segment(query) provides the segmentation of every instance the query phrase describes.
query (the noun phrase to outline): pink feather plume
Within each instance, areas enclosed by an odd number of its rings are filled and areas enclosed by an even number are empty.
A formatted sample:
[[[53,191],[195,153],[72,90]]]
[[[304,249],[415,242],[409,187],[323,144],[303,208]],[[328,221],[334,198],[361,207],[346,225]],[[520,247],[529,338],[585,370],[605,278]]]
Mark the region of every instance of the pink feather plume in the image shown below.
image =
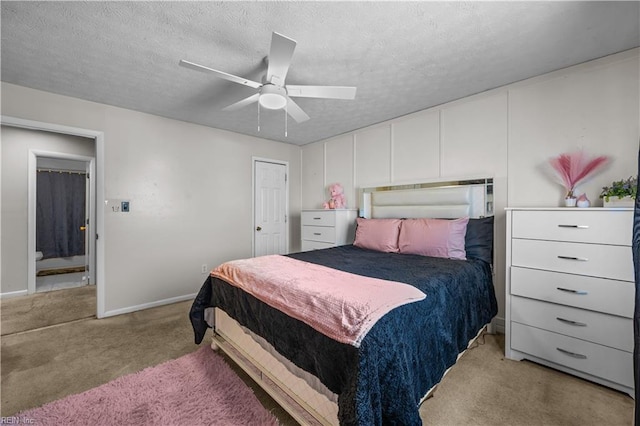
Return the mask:
[[[549,160],[550,164],[556,173],[558,178],[568,191],[573,191],[577,185],[585,180],[592,175],[602,170],[609,160],[608,156],[599,156],[590,158],[582,151],[575,151],[577,152],[565,153],[560,155]]]

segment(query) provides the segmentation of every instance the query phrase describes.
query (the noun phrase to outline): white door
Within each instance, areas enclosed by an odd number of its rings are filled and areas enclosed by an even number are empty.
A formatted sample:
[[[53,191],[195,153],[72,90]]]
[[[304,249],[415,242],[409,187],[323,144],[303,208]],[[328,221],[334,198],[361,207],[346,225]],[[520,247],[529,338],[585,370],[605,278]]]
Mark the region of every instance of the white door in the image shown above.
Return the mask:
[[[89,218],[90,201],[90,177],[89,162],[86,165],[86,174],[85,197],[85,212],[84,223],[80,227],[84,234],[85,246],[85,254],[84,258],[85,262],[85,271],[83,276],[83,280],[85,284],[91,284],[92,282],[90,279],[90,262],[89,260],[92,254],[89,248],[89,243],[90,239],[89,237],[91,230]]]
[[[261,256],[273,254],[285,254],[287,250],[287,186],[286,165],[264,161],[254,161],[254,256]]]
[[[93,189],[94,169],[94,164],[93,160],[86,163],[86,174],[87,178],[86,185],[85,210],[85,223],[84,227],[85,233],[85,279],[87,284],[96,284],[96,277],[95,270],[96,266],[95,245],[95,224],[91,222],[95,220],[95,214],[94,210],[95,202],[95,193]]]

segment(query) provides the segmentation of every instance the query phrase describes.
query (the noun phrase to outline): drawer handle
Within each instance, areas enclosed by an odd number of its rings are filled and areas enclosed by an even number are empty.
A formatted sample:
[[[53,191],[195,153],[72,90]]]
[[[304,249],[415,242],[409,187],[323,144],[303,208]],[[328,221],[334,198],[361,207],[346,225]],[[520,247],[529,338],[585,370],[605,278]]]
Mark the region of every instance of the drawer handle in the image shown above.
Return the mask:
[[[313,217],[314,220],[321,220],[321,217]]]
[[[315,233],[312,234],[318,236],[323,235],[320,233],[315,232]]]
[[[590,227],[587,225],[571,225],[559,224],[558,227],[565,228],[574,228],[583,229],[587,229]]]
[[[555,318],[559,321],[575,326],[587,326],[587,324],[585,323],[575,321],[566,319],[559,317]]]
[[[557,257],[560,259],[572,260],[581,261],[588,261],[588,258],[582,258],[578,257],[566,256],[558,255]]]
[[[586,291],[581,291],[570,289],[565,288],[557,287],[557,290],[574,294],[581,295],[586,295],[589,293]]]
[[[566,355],[570,356],[574,358],[581,359],[587,359],[587,356],[582,354],[575,353],[561,348],[556,348],[558,351]]]

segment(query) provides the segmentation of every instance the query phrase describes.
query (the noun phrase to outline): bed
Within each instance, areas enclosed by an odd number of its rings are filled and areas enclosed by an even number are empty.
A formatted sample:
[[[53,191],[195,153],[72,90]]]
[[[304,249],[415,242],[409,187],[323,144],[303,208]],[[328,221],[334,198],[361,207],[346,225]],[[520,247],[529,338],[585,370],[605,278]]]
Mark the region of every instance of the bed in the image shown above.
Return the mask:
[[[202,286],[191,308],[190,316],[197,343],[201,342],[208,328],[213,328],[213,347],[221,349],[240,366],[301,424],[340,424],[344,425],[421,424],[419,406],[475,338],[485,329],[497,312],[491,267],[493,230],[492,178],[365,189],[361,191],[361,214],[354,244],[326,249],[291,254],[274,259],[284,264],[304,265],[305,270],[317,269],[356,278],[353,285],[394,285],[388,294],[408,292],[408,299],[388,307],[353,340],[334,335],[314,323],[313,318],[324,321],[332,316],[312,313],[312,320],[288,311],[292,295],[284,295],[285,304],[265,299],[251,282],[263,280],[247,278],[249,287],[244,287],[222,272],[227,263],[215,269]],[[420,226],[426,223],[463,232],[463,255],[435,256],[409,249]],[[381,238],[367,240],[373,230],[378,235],[398,224],[400,235],[395,237],[407,249],[400,252],[380,248]],[[344,282],[340,279],[323,278],[326,283]],[[241,269],[244,261],[229,263]],[[283,272],[283,280],[294,281]],[[268,259],[258,259],[247,262],[266,262]]]

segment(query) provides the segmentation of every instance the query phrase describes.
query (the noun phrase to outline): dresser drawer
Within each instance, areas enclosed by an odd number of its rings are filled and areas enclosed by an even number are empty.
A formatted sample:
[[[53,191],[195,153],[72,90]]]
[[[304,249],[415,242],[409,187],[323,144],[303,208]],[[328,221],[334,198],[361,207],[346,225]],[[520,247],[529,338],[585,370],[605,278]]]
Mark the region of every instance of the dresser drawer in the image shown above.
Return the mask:
[[[512,222],[512,238],[521,238],[590,243],[595,243],[631,246],[632,238],[633,211],[592,210],[586,211],[577,211],[570,209],[566,211],[513,211]]]
[[[316,226],[335,226],[336,222],[336,212],[331,210],[316,210],[314,211],[302,211],[301,216],[301,222],[303,226],[309,225]]]
[[[539,270],[516,267],[510,267],[511,294],[600,312],[631,318],[633,317],[635,294],[635,285],[631,282],[619,281]]]
[[[540,329],[512,322],[511,347],[516,350],[577,370],[629,387],[633,387],[633,353],[627,352]]]
[[[316,226],[302,226],[302,240],[308,240],[317,241],[331,243],[335,243],[336,235],[335,228],[330,227]]]
[[[510,320],[523,324],[539,328],[629,352],[633,352],[633,324],[631,319],[545,302],[527,298],[513,297],[511,301],[512,316]]]
[[[512,265],[540,269],[621,280],[634,281],[634,271],[631,247],[622,246],[587,244],[521,239],[512,239]]]
[[[306,251],[322,249],[330,248],[335,246],[335,244],[331,243],[315,241],[306,240],[302,240],[301,249],[301,251]]]

